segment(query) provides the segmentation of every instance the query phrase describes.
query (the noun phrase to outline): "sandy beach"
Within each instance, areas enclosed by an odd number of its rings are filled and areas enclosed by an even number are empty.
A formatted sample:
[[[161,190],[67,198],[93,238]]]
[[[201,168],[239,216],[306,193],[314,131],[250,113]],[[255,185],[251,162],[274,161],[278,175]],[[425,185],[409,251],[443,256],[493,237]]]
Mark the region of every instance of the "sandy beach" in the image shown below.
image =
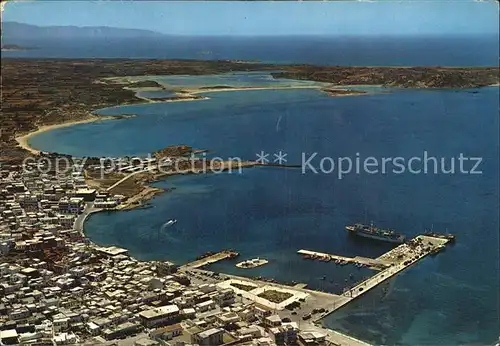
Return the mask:
[[[247,87],[239,87],[217,88],[208,88],[200,89],[202,88],[192,89],[183,89],[181,90],[187,94],[194,94],[192,95],[204,93],[222,92],[237,91],[260,90],[272,90],[295,89],[320,89],[325,86],[311,85],[304,85],[296,86],[281,86],[259,87],[260,86],[254,87],[251,86]]]
[[[172,98],[158,99],[148,98],[137,94],[134,96],[149,103],[158,103],[179,102],[194,101],[207,100],[211,97],[203,96],[204,97],[196,96],[199,94],[221,92],[241,91],[260,90],[275,90],[298,89],[321,89],[321,86],[274,86],[270,87],[239,87],[217,88],[188,88],[176,90],[170,90],[178,96],[172,96]],[[180,97],[182,98],[175,98]]]
[[[18,143],[20,147],[30,152],[35,155],[39,155],[40,151],[33,148],[29,145],[29,139],[36,135],[49,131],[56,129],[61,128],[67,127],[75,125],[88,123],[107,120],[112,119],[116,119],[119,117],[109,116],[92,116],[85,119],[73,121],[65,122],[58,124],[41,126],[36,130],[23,135],[18,136],[15,138]]]

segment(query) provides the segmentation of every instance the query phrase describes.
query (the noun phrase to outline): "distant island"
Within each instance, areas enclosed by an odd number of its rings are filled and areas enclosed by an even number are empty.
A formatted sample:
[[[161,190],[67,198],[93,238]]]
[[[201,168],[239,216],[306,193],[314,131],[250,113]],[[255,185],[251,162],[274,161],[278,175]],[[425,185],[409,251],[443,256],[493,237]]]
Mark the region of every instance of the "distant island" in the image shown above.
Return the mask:
[[[133,29],[118,28],[105,26],[86,26],[82,27],[74,26],[40,26],[10,21],[6,21],[2,23],[2,39],[11,42],[20,42],[20,40],[34,40],[61,39],[98,38],[102,39],[119,38],[134,38],[157,37],[162,37],[167,36],[151,30]]]
[[[15,44],[5,44],[1,46],[1,51],[19,51],[32,50],[37,48],[31,47],[26,47]]]

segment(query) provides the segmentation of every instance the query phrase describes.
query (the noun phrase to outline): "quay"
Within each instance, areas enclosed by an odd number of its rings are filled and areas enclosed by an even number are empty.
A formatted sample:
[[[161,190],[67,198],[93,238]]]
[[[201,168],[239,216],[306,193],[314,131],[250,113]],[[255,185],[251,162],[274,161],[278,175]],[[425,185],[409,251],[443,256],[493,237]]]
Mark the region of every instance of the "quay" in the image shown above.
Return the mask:
[[[180,268],[185,272],[189,272],[191,277],[198,276],[204,280],[214,280],[215,284],[221,288],[230,288],[239,296],[258,305],[272,310],[280,316],[302,324],[306,330],[315,330],[327,333],[327,340],[337,345],[356,346],[367,345],[365,342],[325,328],[320,326],[322,319],[345,306],[357,298],[416,263],[423,258],[431,254],[435,254],[443,250],[452,239],[435,235],[420,235],[374,259],[359,256],[353,257],[348,257],[307,250],[299,250],[298,254],[324,260],[337,260],[379,269],[377,273],[364,281],[344,290],[342,294],[335,294],[307,289],[304,285],[287,286],[274,282],[269,282],[238,276],[220,273],[214,277],[214,273],[204,269],[196,269],[213,262],[231,257],[227,251],[219,253],[191,263]],[[269,301],[262,294],[270,291],[280,292],[286,294],[283,301]],[[288,308],[288,306],[297,304],[297,310]]]
[[[220,252],[219,252],[203,258],[194,261],[186,264],[181,267],[185,268],[189,268],[194,269],[201,268],[207,265],[211,264],[227,259],[234,258],[240,255],[238,254],[240,253],[233,251],[229,250],[225,250]]]
[[[351,288],[345,290],[342,296],[350,298],[346,300],[336,300],[333,305],[328,307],[326,312],[314,321],[318,321],[349,303],[351,301],[361,296],[368,291],[424,258],[430,254],[435,254],[443,250],[446,245],[452,240],[442,237],[423,235],[419,235],[408,242],[400,245],[379,257],[375,260],[393,263],[390,266],[364,281]]]
[[[307,284],[305,283],[298,283],[293,286],[294,288],[303,289],[307,288]]]
[[[377,270],[381,270],[386,268],[392,265],[392,262],[380,257],[376,259],[358,256],[354,257],[348,257],[332,254],[325,253],[314,251],[302,249],[297,252],[297,253],[304,256],[305,260],[306,259],[318,260],[327,262],[332,261],[337,261],[342,262],[337,264],[349,264],[353,264],[367,267],[371,269]]]
[[[284,164],[269,162],[264,163],[258,162],[260,163],[256,163],[255,166],[265,166],[274,167],[291,168],[302,168],[302,165],[294,164]]]

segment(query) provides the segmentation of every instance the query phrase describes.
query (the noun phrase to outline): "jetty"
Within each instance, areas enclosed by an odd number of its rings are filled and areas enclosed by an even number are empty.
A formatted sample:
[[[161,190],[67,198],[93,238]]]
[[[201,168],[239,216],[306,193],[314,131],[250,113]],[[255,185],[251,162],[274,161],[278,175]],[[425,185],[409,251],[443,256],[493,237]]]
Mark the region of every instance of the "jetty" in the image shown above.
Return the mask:
[[[359,257],[349,257],[308,250],[299,250],[298,254],[319,260],[339,261],[377,268],[380,270],[369,278],[344,289],[342,293],[337,294],[307,289],[305,284],[296,284],[288,286],[274,282],[263,281],[259,278],[255,279],[220,273],[215,279],[212,272],[200,267],[227,258],[234,257],[230,250],[223,251],[198,260],[181,267],[181,268],[212,282],[222,288],[231,288],[238,296],[254,302],[260,306],[274,311],[284,318],[288,318],[292,321],[305,325],[305,330],[311,331],[315,330],[327,333],[327,340],[337,345],[356,346],[367,346],[365,342],[319,326],[321,320],[330,314],[340,309],[367,292],[411,266],[426,256],[436,254],[444,250],[448,242],[453,242],[453,238],[436,234],[432,235],[420,235],[376,258]],[[273,296],[282,296],[281,301],[271,301],[266,298]]]
[[[184,266],[181,267],[194,269],[203,267],[226,259],[234,258],[240,255],[238,254],[240,253],[230,250],[225,250],[216,253],[183,265]]]
[[[350,288],[346,288],[342,295],[348,300],[337,300],[331,305],[327,307],[327,312],[317,318],[316,321],[320,320],[327,315],[332,313],[347,304],[351,301],[361,296],[373,288],[411,266],[428,255],[436,254],[445,249],[445,247],[452,239],[438,236],[420,235],[403,244],[402,244],[379,257],[373,260],[378,262],[383,261],[383,263],[390,263],[389,266],[362,282]]]
[[[301,255],[303,255],[304,259],[317,260],[327,262],[334,261],[335,264],[354,264],[360,266],[365,266],[371,269],[378,270],[382,270],[392,265],[391,261],[387,261],[382,258],[375,259],[364,257],[359,256],[353,257],[349,257],[338,255],[308,250],[302,249],[296,252]]]

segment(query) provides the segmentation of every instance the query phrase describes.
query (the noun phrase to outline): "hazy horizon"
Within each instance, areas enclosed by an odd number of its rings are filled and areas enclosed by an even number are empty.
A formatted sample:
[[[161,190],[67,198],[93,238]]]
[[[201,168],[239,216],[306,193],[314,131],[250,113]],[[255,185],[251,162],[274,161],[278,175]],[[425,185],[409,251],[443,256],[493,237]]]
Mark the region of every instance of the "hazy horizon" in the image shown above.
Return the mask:
[[[448,1],[400,2],[212,2],[155,2],[133,1],[129,2],[107,1],[33,1],[6,3],[2,15],[3,22],[14,22],[45,27],[51,26],[100,27],[124,29],[147,30],[173,36],[355,36],[426,36],[497,35],[499,31],[498,24],[498,4],[494,2],[463,1],[459,2]]]
[[[222,38],[226,37],[231,38],[257,38],[264,39],[294,37],[329,38],[368,38],[373,39],[396,38],[402,37],[409,38],[420,38],[424,37],[435,38],[447,37],[450,38],[473,37],[484,37],[497,36],[500,34],[494,32],[483,34],[485,33],[476,33],[448,34],[428,33],[426,34],[416,33],[412,35],[398,35],[397,33],[380,35],[375,36],[371,35],[347,34],[330,34],[326,33],[322,34],[304,34],[298,33],[269,35],[233,34],[235,35],[227,34],[222,35],[210,34],[176,34],[162,33],[157,31],[132,27],[118,27],[106,25],[97,26],[87,25],[83,26],[69,25],[37,25],[23,22],[13,21],[4,21],[1,23],[2,29],[5,24],[12,23],[43,28],[73,28],[80,29],[103,28],[121,30],[133,30],[157,34],[157,36],[151,36],[151,38],[174,37],[205,37]],[[4,36],[3,38],[9,38]]]

